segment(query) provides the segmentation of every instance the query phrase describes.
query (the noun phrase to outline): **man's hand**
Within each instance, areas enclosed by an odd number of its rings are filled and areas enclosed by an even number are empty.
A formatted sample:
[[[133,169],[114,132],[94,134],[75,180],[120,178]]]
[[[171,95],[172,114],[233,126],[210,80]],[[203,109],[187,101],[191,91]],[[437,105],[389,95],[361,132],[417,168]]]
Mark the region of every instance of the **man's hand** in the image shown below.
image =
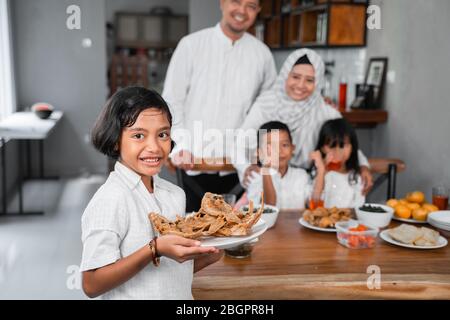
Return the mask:
[[[194,158],[192,154],[188,151],[184,150],[181,150],[172,157],[171,160],[174,166],[184,170],[192,170],[194,166]]]
[[[366,166],[361,166],[360,168],[361,172],[361,176],[364,187],[363,190],[363,195],[365,195],[365,196],[369,193],[373,186],[373,177],[371,173],[369,168]]]

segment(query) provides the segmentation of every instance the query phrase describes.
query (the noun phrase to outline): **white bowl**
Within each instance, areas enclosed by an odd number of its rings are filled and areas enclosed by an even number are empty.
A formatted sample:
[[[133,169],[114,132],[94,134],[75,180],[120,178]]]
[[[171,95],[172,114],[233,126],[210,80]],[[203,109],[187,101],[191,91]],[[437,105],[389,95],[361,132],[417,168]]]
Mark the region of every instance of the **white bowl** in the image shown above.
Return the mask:
[[[267,223],[268,229],[272,228],[275,224],[277,220],[279,212],[279,210],[277,207],[269,205],[264,204],[264,212],[266,209],[270,209],[274,212],[268,213],[263,213],[261,218]],[[242,207],[241,210],[244,211],[248,210],[248,205],[246,205]],[[256,209],[260,208],[260,206],[258,205],[253,207]]]
[[[392,218],[394,213],[394,209],[388,206],[380,204],[370,203],[366,203],[363,205],[367,205],[379,207],[385,210],[385,213],[372,212],[361,210],[359,206],[359,208],[355,208],[356,215],[358,220],[364,224],[377,228],[383,228],[388,226]]]

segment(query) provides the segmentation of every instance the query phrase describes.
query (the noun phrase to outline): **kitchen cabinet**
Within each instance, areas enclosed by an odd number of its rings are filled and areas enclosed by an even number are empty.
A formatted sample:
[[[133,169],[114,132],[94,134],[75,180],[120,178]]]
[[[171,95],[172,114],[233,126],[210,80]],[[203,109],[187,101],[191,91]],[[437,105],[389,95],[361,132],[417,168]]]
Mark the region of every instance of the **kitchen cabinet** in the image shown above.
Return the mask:
[[[366,25],[368,1],[362,0],[261,0],[262,9],[254,27],[251,31],[272,49],[286,49],[302,47],[325,48],[352,47],[364,47],[366,43]]]

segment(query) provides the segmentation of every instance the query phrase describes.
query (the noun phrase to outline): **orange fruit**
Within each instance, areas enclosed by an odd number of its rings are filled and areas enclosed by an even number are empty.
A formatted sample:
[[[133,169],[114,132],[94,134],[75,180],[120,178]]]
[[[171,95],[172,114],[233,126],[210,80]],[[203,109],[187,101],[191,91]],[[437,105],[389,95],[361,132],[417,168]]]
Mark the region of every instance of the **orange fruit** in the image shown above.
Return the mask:
[[[396,199],[390,199],[386,202],[386,206],[387,205],[390,207],[395,208],[395,206],[399,204],[399,201]]]
[[[406,205],[413,211],[417,209],[421,208],[420,204],[411,202]]]
[[[395,215],[400,218],[407,219],[408,219],[411,217],[412,211],[407,205],[399,204],[394,208],[395,212]]]
[[[415,220],[422,221],[426,221],[429,211],[423,208],[420,208],[413,210],[412,215]]]
[[[425,196],[423,192],[419,191],[413,191],[415,192],[408,193],[406,197],[407,201],[415,203],[419,203],[420,204],[424,202],[425,200]]]
[[[404,198],[403,198],[399,200],[399,204],[401,204],[407,206],[409,202],[410,201],[408,201]]]
[[[439,211],[439,208],[436,206],[432,204],[426,203],[422,205],[422,208],[430,212]]]

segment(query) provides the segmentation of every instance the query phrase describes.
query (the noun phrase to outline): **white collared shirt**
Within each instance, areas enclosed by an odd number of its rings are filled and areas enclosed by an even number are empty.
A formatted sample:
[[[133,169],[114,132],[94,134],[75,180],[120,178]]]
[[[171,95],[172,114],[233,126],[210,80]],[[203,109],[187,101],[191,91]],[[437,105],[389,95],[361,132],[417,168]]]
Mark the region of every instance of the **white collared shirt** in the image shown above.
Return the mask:
[[[311,180],[307,172],[303,169],[299,168],[289,167],[285,175],[282,177],[278,171],[272,175],[272,181],[276,194],[276,206],[281,209],[305,209],[305,204],[311,192]],[[262,175],[257,173],[253,173],[253,178],[249,184],[247,191],[248,199],[253,201],[255,203],[259,203],[261,200],[261,193],[263,190],[263,182]]]
[[[226,129],[236,129],[240,127],[255,99],[263,91],[269,89],[276,79],[276,70],[273,57],[268,47],[263,43],[250,34],[246,33],[238,40],[233,43],[222,31],[220,23],[214,27],[205,29],[189,35],[183,38],[178,45],[172,57],[168,70],[165,82],[163,96],[168,103],[174,118],[173,133],[177,145],[174,151],[189,150],[197,158],[220,158],[227,155],[224,142],[217,140],[207,145],[201,145],[202,137],[194,135],[197,128],[194,121],[200,121],[203,133],[210,128],[225,135]],[[175,132],[181,128],[188,131],[192,138],[192,143],[185,139],[178,138]]]
[[[185,195],[183,190],[169,182],[153,175],[154,194],[149,193],[138,174],[117,161],[114,170],[110,175],[105,184],[100,187],[89,203],[82,216],[82,231],[83,253],[80,271],[93,270],[113,263],[122,258],[129,256],[149,243],[156,234],[148,217],[149,212],[155,212],[162,215],[170,220],[176,220],[176,215],[185,216]],[[159,268],[150,264],[125,283],[101,296],[104,299],[192,299],[193,260],[190,260],[182,264],[162,256]]]

